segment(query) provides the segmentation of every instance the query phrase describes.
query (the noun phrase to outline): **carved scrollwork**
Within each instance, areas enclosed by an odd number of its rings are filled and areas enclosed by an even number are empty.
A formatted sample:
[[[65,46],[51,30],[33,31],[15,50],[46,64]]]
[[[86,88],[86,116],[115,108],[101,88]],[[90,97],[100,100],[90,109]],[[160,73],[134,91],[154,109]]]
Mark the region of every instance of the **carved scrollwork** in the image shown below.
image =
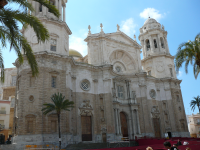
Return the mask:
[[[158,106],[153,106],[151,111],[153,119],[154,118],[159,118],[160,114],[159,109],[158,111]]]
[[[84,100],[80,107],[79,106],[80,111],[80,115],[83,116],[92,116],[93,112],[92,114],[93,109],[90,103],[90,100]]]
[[[81,110],[81,114],[79,115],[84,116],[92,116],[92,111],[90,110]]]

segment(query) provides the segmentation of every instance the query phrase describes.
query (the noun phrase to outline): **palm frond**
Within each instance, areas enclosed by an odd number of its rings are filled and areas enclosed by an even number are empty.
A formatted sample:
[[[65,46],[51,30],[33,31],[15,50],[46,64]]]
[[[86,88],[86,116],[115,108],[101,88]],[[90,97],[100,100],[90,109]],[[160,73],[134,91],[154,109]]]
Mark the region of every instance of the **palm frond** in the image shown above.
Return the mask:
[[[55,6],[50,4],[48,0],[33,0],[43,5],[48,8],[50,12],[51,12],[57,17],[61,16],[60,15],[59,11],[57,10]]]
[[[5,78],[4,67],[4,63],[2,53],[0,48],[0,64],[1,78],[1,82],[3,83]]]

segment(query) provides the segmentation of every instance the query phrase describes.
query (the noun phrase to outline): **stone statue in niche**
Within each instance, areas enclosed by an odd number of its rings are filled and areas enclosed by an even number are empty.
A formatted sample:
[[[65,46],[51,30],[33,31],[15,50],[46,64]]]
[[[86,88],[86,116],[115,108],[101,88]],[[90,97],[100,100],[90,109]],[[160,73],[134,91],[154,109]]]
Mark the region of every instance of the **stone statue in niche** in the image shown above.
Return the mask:
[[[136,98],[136,92],[134,91],[132,91],[132,99],[135,100]]]
[[[158,109],[158,106],[153,106],[151,111],[153,119],[154,118],[159,118],[159,115],[160,113]]]
[[[181,107],[179,107],[179,111],[181,111]]]
[[[149,93],[150,97],[154,99],[156,98],[156,93],[154,89],[151,89]]]
[[[81,103],[81,108],[92,108],[92,106],[90,104],[90,100],[84,100],[82,104]]]
[[[113,97],[116,97],[116,91],[113,87],[112,89]]]

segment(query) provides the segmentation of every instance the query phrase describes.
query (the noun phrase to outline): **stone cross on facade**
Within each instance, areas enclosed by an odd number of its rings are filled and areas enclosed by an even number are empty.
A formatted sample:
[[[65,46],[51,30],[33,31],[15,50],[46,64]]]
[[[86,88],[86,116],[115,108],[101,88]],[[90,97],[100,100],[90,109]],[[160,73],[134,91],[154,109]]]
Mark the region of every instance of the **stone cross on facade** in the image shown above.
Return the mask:
[[[101,22],[100,26],[101,28],[101,32],[103,32],[103,24]]]
[[[117,23],[117,31],[119,32],[120,31],[120,27]]]
[[[91,33],[90,28],[91,30],[91,26],[89,24],[88,28],[89,30],[88,35],[92,34]]]

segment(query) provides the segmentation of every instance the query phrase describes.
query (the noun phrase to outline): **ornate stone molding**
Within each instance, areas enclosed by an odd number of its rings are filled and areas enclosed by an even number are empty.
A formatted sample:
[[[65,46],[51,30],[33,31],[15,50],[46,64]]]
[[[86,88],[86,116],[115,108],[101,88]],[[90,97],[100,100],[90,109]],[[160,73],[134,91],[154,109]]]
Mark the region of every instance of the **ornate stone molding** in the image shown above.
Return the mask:
[[[154,118],[159,118],[160,117],[160,113],[158,107],[159,106],[153,106],[151,111],[153,119]]]
[[[79,108],[80,112],[80,115],[83,116],[92,116],[93,115],[92,110],[93,112],[93,109],[90,103],[90,100],[83,100],[83,102]]]

